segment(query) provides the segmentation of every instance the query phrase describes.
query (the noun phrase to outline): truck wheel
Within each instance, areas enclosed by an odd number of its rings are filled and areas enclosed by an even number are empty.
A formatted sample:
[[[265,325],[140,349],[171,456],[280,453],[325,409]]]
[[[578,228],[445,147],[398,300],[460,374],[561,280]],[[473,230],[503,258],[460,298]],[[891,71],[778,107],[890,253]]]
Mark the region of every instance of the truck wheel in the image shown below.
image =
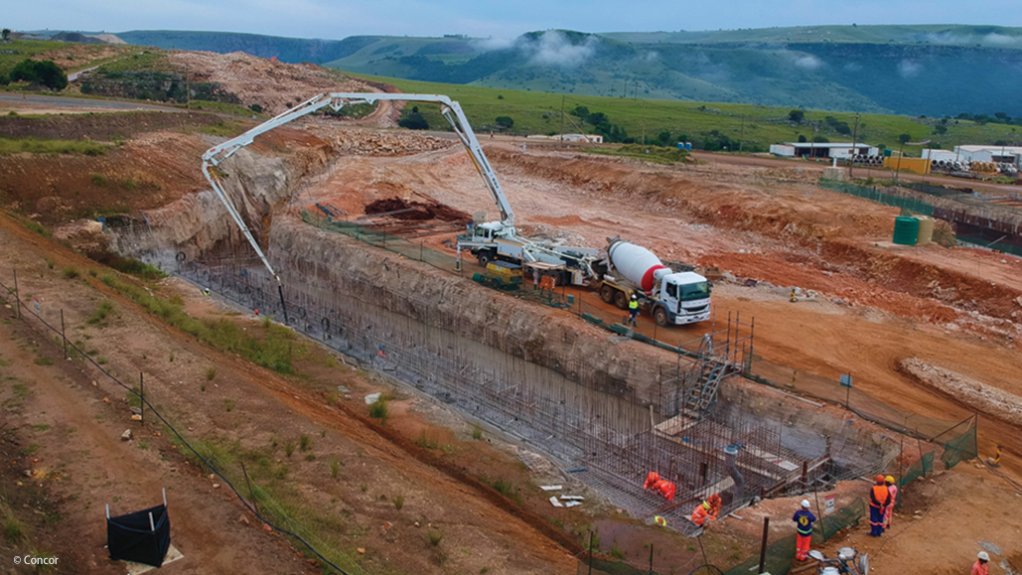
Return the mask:
[[[603,301],[608,304],[613,304],[614,300],[615,289],[608,285],[603,285],[600,290],[600,296]]]
[[[616,289],[616,293],[614,295],[614,301],[617,306],[618,307],[623,310],[628,308],[629,299],[625,292]]]
[[[477,258],[480,266],[485,268],[492,259],[492,255],[488,252],[484,251],[478,254]]]
[[[668,325],[668,315],[666,311],[663,307],[657,307],[654,312],[654,319],[657,325],[661,327],[664,327]]]

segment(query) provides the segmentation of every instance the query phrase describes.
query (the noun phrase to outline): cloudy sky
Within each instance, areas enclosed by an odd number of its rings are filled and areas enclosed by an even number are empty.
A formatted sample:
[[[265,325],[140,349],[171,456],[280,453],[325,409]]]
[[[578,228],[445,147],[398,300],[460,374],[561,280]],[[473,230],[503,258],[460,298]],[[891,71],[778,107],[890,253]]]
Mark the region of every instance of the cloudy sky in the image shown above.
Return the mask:
[[[719,0],[706,2],[695,0],[448,0],[46,0],[10,1],[0,13],[0,26],[21,30],[55,29],[116,32],[143,29],[233,31],[310,38],[336,39],[359,34],[418,35],[466,34],[475,37],[510,38],[527,31],[561,28],[590,32],[704,30],[831,24],[994,24],[1002,26],[1022,26],[1022,11],[1017,0],[798,0]]]

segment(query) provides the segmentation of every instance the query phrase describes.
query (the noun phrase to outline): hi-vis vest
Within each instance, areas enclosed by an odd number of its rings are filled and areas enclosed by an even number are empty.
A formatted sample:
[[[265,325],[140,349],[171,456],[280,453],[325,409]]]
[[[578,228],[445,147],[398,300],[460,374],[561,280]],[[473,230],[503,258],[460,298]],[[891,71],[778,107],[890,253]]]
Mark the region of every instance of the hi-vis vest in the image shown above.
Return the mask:
[[[637,300],[633,299],[634,300],[630,300],[628,306],[630,310],[636,310],[639,308],[639,304]]]

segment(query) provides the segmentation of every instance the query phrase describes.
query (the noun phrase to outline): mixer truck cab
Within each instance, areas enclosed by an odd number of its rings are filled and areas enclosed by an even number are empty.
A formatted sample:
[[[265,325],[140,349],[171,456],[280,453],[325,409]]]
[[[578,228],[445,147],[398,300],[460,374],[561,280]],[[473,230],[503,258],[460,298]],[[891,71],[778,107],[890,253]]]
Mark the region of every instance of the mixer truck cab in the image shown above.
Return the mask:
[[[654,306],[652,313],[654,318],[658,325],[684,325],[708,320],[710,315],[710,285],[706,278],[694,272],[680,272],[664,276],[660,289],[660,293],[656,294]]]

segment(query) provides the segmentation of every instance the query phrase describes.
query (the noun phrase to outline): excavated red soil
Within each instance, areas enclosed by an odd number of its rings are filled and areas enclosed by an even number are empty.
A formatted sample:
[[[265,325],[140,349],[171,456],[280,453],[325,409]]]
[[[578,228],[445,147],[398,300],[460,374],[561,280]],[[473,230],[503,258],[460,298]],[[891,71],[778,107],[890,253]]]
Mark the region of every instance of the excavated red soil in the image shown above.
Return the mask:
[[[365,214],[370,215],[384,215],[401,220],[408,220],[419,221],[436,219],[447,222],[455,222],[466,225],[472,219],[469,214],[434,201],[424,202],[413,200],[404,200],[400,198],[387,198],[373,201],[365,207]]]

